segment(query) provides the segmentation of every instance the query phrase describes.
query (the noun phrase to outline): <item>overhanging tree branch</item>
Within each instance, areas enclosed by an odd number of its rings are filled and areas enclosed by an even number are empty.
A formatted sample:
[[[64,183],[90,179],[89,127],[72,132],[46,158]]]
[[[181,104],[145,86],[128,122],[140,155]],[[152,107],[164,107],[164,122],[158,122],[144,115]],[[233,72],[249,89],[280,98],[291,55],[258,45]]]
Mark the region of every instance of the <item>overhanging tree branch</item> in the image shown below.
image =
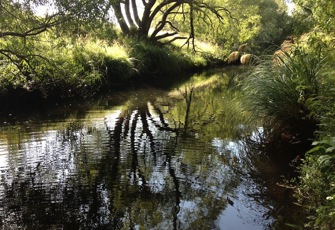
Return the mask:
[[[166,10],[162,17],[161,23],[159,24],[150,37],[152,40],[156,40],[157,41],[156,37],[159,32],[163,29],[167,22],[167,19],[170,13],[182,3],[179,2],[177,2],[175,3]]]
[[[169,44],[170,44],[175,41],[177,40],[181,40],[188,39],[188,37],[182,36],[176,36],[174,37],[170,40],[167,42],[164,43]]]
[[[29,29],[24,32],[8,31],[0,31],[0,38],[2,38],[8,36],[18,37],[25,38],[31,36],[35,36],[44,32],[48,29],[57,25],[58,25],[64,21],[57,19],[55,21],[51,21],[54,19],[64,14],[62,13],[58,13],[51,16],[48,16],[45,21],[35,27]]]
[[[161,39],[173,36],[178,34],[178,32],[168,33],[169,32],[162,34],[155,37],[156,42],[157,41]]]
[[[47,62],[53,66],[57,69],[59,68],[53,64],[49,59],[41,55],[32,53],[33,54],[23,54],[16,52],[12,50],[6,49],[0,49],[0,55],[2,55],[6,57],[11,63],[15,65],[22,74],[28,76],[26,75],[32,73],[36,75],[38,75],[39,74],[35,71],[35,67],[31,64],[32,59],[35,59],[36,61],[36,58],[41,59],[46,62]],[[29,68],[29,72],[28,70],[24,70],[24,68],[23,61]],[[27,73],[25,72],[28,71]]]

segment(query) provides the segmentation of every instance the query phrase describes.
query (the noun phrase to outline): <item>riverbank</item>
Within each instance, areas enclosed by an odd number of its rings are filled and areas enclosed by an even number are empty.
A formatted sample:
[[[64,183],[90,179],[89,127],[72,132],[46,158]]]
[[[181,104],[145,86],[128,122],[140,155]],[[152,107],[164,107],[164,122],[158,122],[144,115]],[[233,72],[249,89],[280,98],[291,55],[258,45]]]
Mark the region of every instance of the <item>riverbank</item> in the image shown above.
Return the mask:
[[[4,62],[0,69],[2,76],[0,80],[0,100],[5,102],[13,100],[62,99],[77,97],[82,98],[89,98],[98,93],[125,88],[135,85],[148,84],[158,84],[170,78],[175,81],[180,74],[188,74],[215,66],[224,64],[224,53],[218,53],[216,48],[208,46],[206,52],[196,52],[171,45],[164,46],[133,38],[116,38],[111,42],[105,39],[87,36],[75,39],[65,38],[42,44],[36,44],[36,50],[44,50],[43,58],[37,58],[22,66],[17,66],[9,62]],[[54,38],[45,38],[49,40]]]

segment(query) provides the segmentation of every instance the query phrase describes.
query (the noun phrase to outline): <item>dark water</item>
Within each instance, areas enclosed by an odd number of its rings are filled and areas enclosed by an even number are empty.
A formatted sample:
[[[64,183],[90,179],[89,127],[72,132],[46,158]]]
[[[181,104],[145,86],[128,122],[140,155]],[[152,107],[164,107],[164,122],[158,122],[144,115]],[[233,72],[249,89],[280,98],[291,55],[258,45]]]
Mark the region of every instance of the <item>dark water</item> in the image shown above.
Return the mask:
[[[195,75],[191,80],[171,90],[146,89],[115,93],[96,101],[81,105],[51,106],[53,108],[30,111],[12,112],[3,116],[0,128],[0,225],[2,229],[224,229],[233,230],[273,229],[277,226],[285,226],[286,217],[282,216],[281,211],[287,198],[274,183],[280,174],[272,162],[263,162],[262,170],[251,164],[248,155],[248,147],[243,140],[248,136],[257,141],[257,134],[262,128],[247,124],[238,101],[234,99],[238,93],[228,89],[234,72],[220,71],[214,74]]]

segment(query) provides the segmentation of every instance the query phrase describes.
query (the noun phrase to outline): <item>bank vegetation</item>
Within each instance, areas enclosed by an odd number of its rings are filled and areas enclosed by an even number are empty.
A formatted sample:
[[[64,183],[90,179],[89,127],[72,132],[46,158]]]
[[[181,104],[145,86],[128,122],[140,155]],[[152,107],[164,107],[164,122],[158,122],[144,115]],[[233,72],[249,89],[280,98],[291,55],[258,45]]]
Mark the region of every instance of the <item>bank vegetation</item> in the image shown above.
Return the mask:
[[[335,61],[335,25],[332,19],[335,15],[335,7],[334,2],[321,0],[315,1],[305,1],[295,0],[296,7],[293,17],[301,23],[295,30],[295,36],[290,37],[290,47],[285,46],[285,49],[277,52],[269,58],[261,62],[244,82],[245,100],[246,107],[258,119],[262,119],[264,123],[265,147],[271,148],[269,153],[275,152],[277,148],[281,149],[279,158],[289,158],[289,162],[294,166],[298,176],[291,178],[288,188],[292,188],[297,200],[297,204],[308,214],[304,225],[287,224],[294,229],[335,229],[335,126],[335,73],[334,69]]]

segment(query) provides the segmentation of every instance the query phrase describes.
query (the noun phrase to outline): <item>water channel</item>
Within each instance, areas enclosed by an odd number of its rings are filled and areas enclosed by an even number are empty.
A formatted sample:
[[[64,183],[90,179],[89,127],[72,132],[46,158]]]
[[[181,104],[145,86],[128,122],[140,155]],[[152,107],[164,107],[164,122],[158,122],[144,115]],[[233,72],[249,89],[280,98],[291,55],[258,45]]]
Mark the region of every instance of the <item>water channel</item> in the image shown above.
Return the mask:
[[[291,221],[292,213],[286,216],[281,213],[292,208],[286,203],[287,195],[280,186],[276,185],[282,173],[275,164],[264,159],[262,169],[254,165],[249,155],[251,150],[245,143],[245,138],[256,141],[262,129],[256,125],[247,124],[234,90],[229,89],[237,70],[220,70],[215,72],[195,75],[190,79],[169,89],[160,89],[149,87],[113,93],[92,101],[65,105],[55,104],[48,107],[35,108],[31,111],[19,111],[2,112],[0,131],[0,229],[219,229],[236,230],[285,229],[286,223]]]

